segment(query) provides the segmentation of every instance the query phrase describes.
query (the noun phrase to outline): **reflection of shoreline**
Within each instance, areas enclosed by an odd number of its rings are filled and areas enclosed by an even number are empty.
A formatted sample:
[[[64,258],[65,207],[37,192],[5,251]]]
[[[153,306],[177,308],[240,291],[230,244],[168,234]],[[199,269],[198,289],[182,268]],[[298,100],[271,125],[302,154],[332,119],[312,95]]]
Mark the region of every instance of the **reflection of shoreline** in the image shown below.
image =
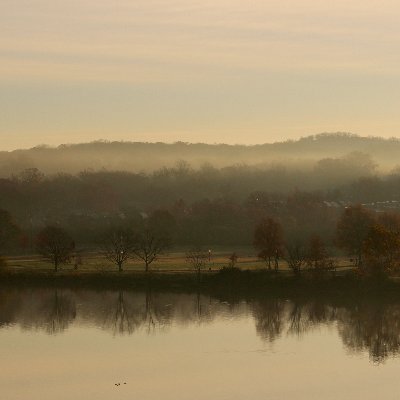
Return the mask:
[[[131,291],[99,291],[44,288],[33,288],[16,289],[11,288],[0,290],[0,327],[15,325],[24,330],[42,331],[51,334],[59,334],[67,330],[72,323],[97,326],[114,335],[129,335],[139,331],[149,334],[163,331],[174,325],[185,325],[209,323],[220,318],[237,318],[245,316],[253,316],[257,332],[261,339],[272,342],[286,335],[302,336],[319,326],[326,325],[336,326],[339,335],[347,349],[356,352],[367,351],[374,362],[381,362],[390,356],[397,356],[400,352],[400,302],[387,302],[376,300],[353,301],[342,299],[333,300],[322,296],[311,299],[295,299],[289,300],[271,296],[267,298],[243,302],[240,298],[230,297],[230,301],[221,301],[210,296],[198,293],[172,293],[148,291],[137,292]]]
[[[17,270],[0,270],[0,288],[5,287],[51,287],[102,290],[146,290],[150,288],[155,291],[198,291],[207,292],[218,296],[233,293],[248,297],[263,296],[267,293],[282,296],[304,296],[324,294],[330,294],[337,296],[339,292],[347,296],[376,294],[382,297],[397,297],[400,301],[400,279],[396,278],[378,281],[370,279],[362,279],[353,270],[337,271],[327,271],[317,274],[313,271],[305,271],[299,276],[294,275],[289,271],[272,272],[265,270],[242,270],[234,268],[225,268],[218,271],[204,271],[201,276],[200,286],[196,273],[192,271],[171,272],[167,271],[153,271],[149,273],[134,271],[125,271],[121,273],[113,271],[102,272],[62,271],[56,273],[52,272]]]

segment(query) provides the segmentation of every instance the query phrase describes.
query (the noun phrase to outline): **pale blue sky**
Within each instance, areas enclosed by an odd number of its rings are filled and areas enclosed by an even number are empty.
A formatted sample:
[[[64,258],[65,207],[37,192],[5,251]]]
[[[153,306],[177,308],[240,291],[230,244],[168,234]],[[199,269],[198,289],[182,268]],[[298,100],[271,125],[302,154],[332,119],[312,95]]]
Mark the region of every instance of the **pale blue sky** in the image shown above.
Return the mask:
[[[351,0],[330,2],[313,0],[255,0],[247,2],[236,0],[185,0],[119,0],[0,0],[0,149],[12,149],[46,143],[52,145],[101,139],[116,140],[262,143],[330,131],[349,131],[365,135],[400,136],[400,44],[400,5],[394,1]]]

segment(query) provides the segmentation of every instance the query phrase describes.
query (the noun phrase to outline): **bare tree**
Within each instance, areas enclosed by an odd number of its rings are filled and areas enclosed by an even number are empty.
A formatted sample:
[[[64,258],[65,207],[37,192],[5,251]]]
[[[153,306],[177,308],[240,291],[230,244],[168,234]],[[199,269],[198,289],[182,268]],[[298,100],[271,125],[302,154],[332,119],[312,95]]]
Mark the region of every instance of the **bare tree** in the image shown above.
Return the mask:
[[[148,272],[150,264],[157,260],[159,256],[163,253],[170,247],[171,243],[170,237],[166,233],[152,228],[146,227],[135,235],[135,244],[133,250],[133,254],[140,259],[145,263],[145,271]]]
[[[186,253],[186,262],[188,262],[196,272],[197,274],[198,279],[200,280],[201,271],[205,268],[208,258],[208,252],[205,251],[200,248],[193,248]]]
[[[56,273],[60,264],[64,264],[69,262],[75,247],[75,243],[71,237],[63,228],[56,226],[47,226],[39,232],[37,239],[37,251],[44,257],[53,263],[55,271]]]
[[[106,233],[103,238],[101,245],[103,254],[105,258],[114,264],[118,265],[118,270],[120,273],[123,269],[123,264],[129,259],[134,257],[136,244],[135,239],[133,234],[130,230],[124,229],[115,229]]]
[[[297,242],[289,243],[286,247],[286,251],[285,258],[289,266],[293,271],[297,275],[299,275],[306,261],[307,251],[304,245],[300,242],[296,241]]]
[[[259,250],[258,257],[264,260],[268,266],[268,269],[271,269],[271,260],[274,259],[274,267],[276,271],[278,268],[278,261],[280,256],[282,252],[283,240],[282,228],[280,224],[271,218],[266,218],[268,219],[264,219],[256,226],[254,234],[254,247]]]

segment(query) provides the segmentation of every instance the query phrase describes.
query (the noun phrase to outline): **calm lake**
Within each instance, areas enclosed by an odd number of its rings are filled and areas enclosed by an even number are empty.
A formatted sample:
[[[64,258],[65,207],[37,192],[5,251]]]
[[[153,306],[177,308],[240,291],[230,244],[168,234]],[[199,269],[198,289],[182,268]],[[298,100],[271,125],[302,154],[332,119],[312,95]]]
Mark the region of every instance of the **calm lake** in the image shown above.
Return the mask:
[[[400,363],[400,303],[332,301],[321,299],[297,301],[275,298],[246,301],[238,299],[219,299],[206,295],[192,294],[51,289],[9,289],[0,289],[0,399],[12,400],[137,399],[143,400],[279,399],[398,399]]]

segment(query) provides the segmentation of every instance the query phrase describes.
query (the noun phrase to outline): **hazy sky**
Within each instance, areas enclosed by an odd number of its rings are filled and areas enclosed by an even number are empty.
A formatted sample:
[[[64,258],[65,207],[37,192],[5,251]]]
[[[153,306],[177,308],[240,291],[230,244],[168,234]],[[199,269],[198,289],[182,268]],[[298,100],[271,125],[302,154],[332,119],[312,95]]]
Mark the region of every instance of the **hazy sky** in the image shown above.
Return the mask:
[[[247,0],[0,0],[0,149],[10,149],[46,143],[51,145],[100,139],[144,141],[192,141],[240,143],[260,143],[298,137],[321,132],[346,131],[367,135],[400,136],[400,2],[387,0]]]

